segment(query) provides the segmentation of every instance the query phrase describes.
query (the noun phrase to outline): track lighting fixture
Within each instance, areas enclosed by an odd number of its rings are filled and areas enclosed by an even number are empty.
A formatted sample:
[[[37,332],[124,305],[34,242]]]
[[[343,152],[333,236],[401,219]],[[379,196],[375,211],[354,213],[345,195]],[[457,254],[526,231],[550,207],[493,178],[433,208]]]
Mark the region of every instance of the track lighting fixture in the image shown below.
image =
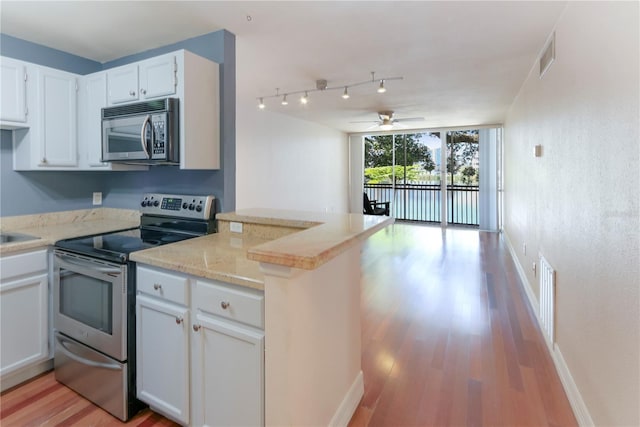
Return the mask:
[[[287,96],[292,95],[303,94],[300,98],[300,103],[304,105],[308,104],[308,94],[312,92],[321,92],[340,89],[343,89],[342,98],[346,100],[350,98],[349,89],[358,86],[373,84],[378,84],[377,92],[382,93],[386,92],[385,81],[402,80],[404,77],[393,77],[375,78],[375,72],[371,72],[371,78],[368,80],[335,86],[329,86],[327,80],[323,79],[316,80],[316,87],[311,89],[292,91],[281,94],[280,95],[279,88],[276,89],[276,93],[273,95],[258,97],[258,107],[261,109],[265,109],[264,99],[282,97],[281,105],[288,105]]]

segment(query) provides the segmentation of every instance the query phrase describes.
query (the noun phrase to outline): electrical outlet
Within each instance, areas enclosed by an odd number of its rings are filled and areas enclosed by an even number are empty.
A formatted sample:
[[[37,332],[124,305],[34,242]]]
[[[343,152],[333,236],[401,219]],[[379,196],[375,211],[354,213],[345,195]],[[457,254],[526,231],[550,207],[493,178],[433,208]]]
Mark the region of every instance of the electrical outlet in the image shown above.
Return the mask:
[[[523,243],[523,255],[526,255],[527,251],[526,243]]]
[[[102,193],[100,192],[93,192],[93,205],[101,205],[102,203]]]
[[[243,231],[243,224],[238,222],[230,222],[230,231],[233,232],[238,233],[242,233]]]

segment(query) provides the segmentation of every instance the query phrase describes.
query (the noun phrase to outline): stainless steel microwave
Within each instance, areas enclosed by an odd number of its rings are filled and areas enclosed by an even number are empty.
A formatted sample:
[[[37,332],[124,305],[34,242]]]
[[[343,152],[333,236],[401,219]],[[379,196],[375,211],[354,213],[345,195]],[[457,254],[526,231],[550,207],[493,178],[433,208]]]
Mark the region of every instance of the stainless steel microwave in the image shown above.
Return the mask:
[[[102,161],[144,164],[162,164],[175,165],[179,164],[179,101],[176,97],[104,108],[102,108]]]

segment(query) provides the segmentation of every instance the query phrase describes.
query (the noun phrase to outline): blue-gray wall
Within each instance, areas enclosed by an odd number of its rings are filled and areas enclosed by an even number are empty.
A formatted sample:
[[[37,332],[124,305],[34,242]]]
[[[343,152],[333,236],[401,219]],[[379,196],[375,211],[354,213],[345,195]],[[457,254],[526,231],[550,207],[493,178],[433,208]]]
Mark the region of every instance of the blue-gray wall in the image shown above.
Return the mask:
[[[0,159],[0,216],[6,216],[88,208],[92,208],[92,193],[100,190],[103,194],[103,206],[110,207],[137,209],[140,195],[145,192],[185,193],[190,194],[213,194],[218,200],[218,210],[223,211],[234,211],[235,204],[235,35],[223,30],[193,38],[178,43],[147,51],[102,64],[73,55],[5,35],[0,33],[0,55],[81,74],[86,74],[137,61],[179,49],[185,49],[220,63],[221,143],[221,169],[216,171],[188,171],[166,166],[151,167],[148,171],[106,172],[61,172],[43,171],[17,172],[12,170],[12,131],[1,130]]]

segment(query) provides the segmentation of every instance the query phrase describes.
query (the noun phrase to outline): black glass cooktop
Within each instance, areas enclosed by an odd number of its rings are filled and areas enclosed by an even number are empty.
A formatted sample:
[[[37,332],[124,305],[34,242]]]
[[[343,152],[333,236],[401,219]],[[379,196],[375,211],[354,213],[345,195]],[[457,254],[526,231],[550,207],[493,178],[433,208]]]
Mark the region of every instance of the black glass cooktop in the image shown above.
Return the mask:
[[[168,233],[164,231],[144,230],[138,228],[122,231],[86,237],[67,239],[56,242],[56,247],[77,253],[116,262],[127,262],[129,258],[129,253],[183,240],[197,236],[178,233]]]

